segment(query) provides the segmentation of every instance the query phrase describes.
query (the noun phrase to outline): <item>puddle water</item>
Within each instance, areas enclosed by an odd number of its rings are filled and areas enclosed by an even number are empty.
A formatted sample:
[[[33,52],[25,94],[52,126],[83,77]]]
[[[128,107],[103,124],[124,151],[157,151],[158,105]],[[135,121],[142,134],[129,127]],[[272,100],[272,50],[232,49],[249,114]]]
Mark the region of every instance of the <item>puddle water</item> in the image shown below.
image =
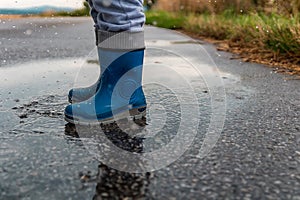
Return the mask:
[[[146,118],[130,122],[123,120],[107,125],[92,127],[75,126],[64,121],[63,111],[67,103],[67,91],[75,84],[88,85],[97,79],[98,68],[95,62],[90,62],[96,58],[42,61],[4,68],[0,68],[1,88],[0,126],[1,130],[0,164],[0,197],[7,198],[33,198],[62,199],[76,197],[76,199],[84,199],[96,197],[109,198],[113,196],[139,198],[145,197],[147,188],[150,182],[152,173],[133,174],[128,172],[121,172],[99,162],[93,153],[100,152],[103,157],[112,150],[110,145],[105,145],[108,139],[115,147],[134,154],[156,152],[168,144],[177,141],[176,136],[181,128],[182,118],[186,113],[191,115],[190,124],[197,124],[199,147],[203,141],[205,133],[209,126],[212,113],[210,91],[204,80],[188,68],[187,64],[173,57],[167,56],[163,59],[160,59],[164,56],[154,51],[149,53],[145,65],[153,68],[145,67],[144,80],[148,83],[143,86],[148,105]],[[240,80],[235,77],[224,73],[226,84],[233,85]],[[181,132],[187,134],[193,132],[194,127],[185,126]],[[168,71],[164,67],[168,61],[172,63],[173,72]],[[189,79],[188,86],[184,85],[184,81],[177,81],[180,77],[184,80]],[[144,161],[134,163],[137,168],[142,167]],[[176,145],[180,146],[189,138],[182,137],[182,141]],[[193,114],[196,109],[199,116]],[[239,94],[246,96],[247,92]],[[166,87],[169,83],[172,87]],[[127,159],[123,157],[121,161]]]

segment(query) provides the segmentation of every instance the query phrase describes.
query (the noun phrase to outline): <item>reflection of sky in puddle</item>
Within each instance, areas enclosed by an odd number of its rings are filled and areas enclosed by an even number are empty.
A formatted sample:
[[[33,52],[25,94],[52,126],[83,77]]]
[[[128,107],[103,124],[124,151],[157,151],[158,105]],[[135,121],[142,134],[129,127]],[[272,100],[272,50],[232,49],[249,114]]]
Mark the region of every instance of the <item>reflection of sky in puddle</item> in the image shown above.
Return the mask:
[[[12,174],[3,181],[12,183],[16,180],[24,180],[21,185],[13,191],[19,193],[34,185],[29,180],[36,178],[46,187],[51,188],[57,185],[50,181],[54,177],[58,177],[62,180],[64,176],[72,177],[71,172],[82,170],[80,167],[88,165],[98,165],[91,161],[89,153],[82,143],[90,145],[96,145],[92,142],[87,142],[87,139],[72,139],[64,134],[68,134],[63,117],[63,110],[67,103],[66,93],[74,85],[90,85],[96,80],[99,73],[99,67],[94,63],[87,63],[86,60],[95,60],[94,56],[82,59],[50,60],[27,63],[17,66],[0,68],[0,77],[2,81],[0,97],[1,104],[0,109],[0,130],[1,136],[0,163],[3,168],[8,168],[13,171],[18,171],[18,174]],[[180,121],[181,109],[195,109],[192,105],[178,105],[184,102],[199,104],[199,132],[200,136],[195,141],[200,147],[203,140],[203,136],[208,128],[211,111],[211,103],[208,89],[204,81],[187,62],[175,56],[160,55],[154,56],[155,52],[149,51],[145,58],[144,81],[151,81],[154,76],[156,80],[162,80],[176,88],[169,91],[161,85],[146,84],[144,89],[149,105],[149,111],[147,115],[147,125],[141,132],[136,134],[137,137],[143,137],[143,152],[149,152],[159,149],[174,139]],[[183,77],[195,92],[198,102],[192,102],[184,81],[177,81]],[[226,85],[240,81],[237,77],[230,74],[221,74]],[[75,193],[70,187],[59,185],[65,193]],[[172,95],[174,91],[180,93],[183,97],[177,99]],[[185,132],[190,133],[190,127],[185,127]],[[125,145],[123,140],[116,143]],[[37,188],[32,191],[40,191],[42,188]],[[54,166],[56,172],[51,171]],[[26,117],[20,118],[21,114]],[[85,193],[92,193],[90,190]],[[68,165],[68,170],[64,169]]]
[[[55,60],[43,61],[31,62],[20,65],[7,67],[3,68],[0,68],[1,79],[4,80],[2,84],[2,88],[13,87],[17,90],[16,86],[28,85],[28,87],[36,87],[40,86],[45,88],[51,81],[55,81],[55,82],[63,80],[73,75],[74,77],[74,69],[80,67],[82,60],[78,59],[68,59],[64,60]],[[37,83],[44,83],[42,85]]]
[[[75,83],[79,85],[89,85],[95,81],[99,72],[98,66],[93,63],[89,63],[85,61],[91,59],[77,59],[42,61],[31,63],[26,63],[22,65],[3,68],[0,69],[3,80],[1,95],[2,103],[0,121],[4,132],[18,134],[44,134],[56,132],[64,128],[63,109],[68,104],[66,96],[68,91]],[[184,87],[183,81],[177,81],[184,76],[193,79],[197,78],[184,61],[165,57],[162,63],[155,63],[155,58],[146,58],[144,74],[145,79],[155,77],[156,82],[162,82],[162,86],[150,84],[145,84],[145,92],[152,114],[153,119],[149,118],[148,137],[157,136],[164,138],[168,135],[158,131],[162,128],[170,134],[176,133],[171,130],[177,126],[175,123],[180,115],[180,109],[177,101],[172,100],[172,92],[176,91],[185,96],[178,101],[189,101],[188,94]],[[204,82],[199,81],[191,83],[198,86],[198,92],[201,93],[201,89],[206,90]],[[163,86],[168,84],[174,86],[175,90],[168,92]],[[159,105],[164,106],[168,113],[157,112],[157,109],[162,110]],[[169,127],[165,127],[160,123],[155,122],[163,122],[166,119],[169,123]],[[166,68],[168,62],[177,64]],[[152,144],[148,143],[149,149],[153,148]],[[202,94],[207,100],[207,94],[203,93]],[[25,116],[20,119],[20,115]]]
[[[69,89],[75,86],[85,86],[93,84],[99,74],[99,67],[95,62],[97,53],[96,48],[89,56],[83,59],[51,60],[41,61],[3,68],[0,69],[2,81],[4,80],[2,85],[1,100],[5,100],[0,108],[2,116],[6,115],[7,117],[0,117],[0,121],[3,125],[3,132],[18,134],[22,133],[27,134],[43,134],[61,132],[64,128],[63,111],[64,107],[68,104],[66,96]],[[191,65],[185,57],[179,56],[171,52],[159,49],[153,49],[149,48],[146,52],[143,77],[145,94],[149,105],[149,111],[147,115],[147,121],[148,125],[140,135],[146,138],[144,151],[151,151],[157,149],[170,142],[176,133],[182,112],[182,109],[186,109],[187,113],[193,113],[194,109],[199,109],[200,113],[201,134],[204,134],[208,127],[211,114],[211,102],[209,89],[203,77],[218,76],[218,72],[211,69],[213,64],[202,64],[195,66]],[[222,74],[225,84],[231,84],[239,81],[238,78],[230,74]],[[25,113],[26,118],[19,119],[18,115]],[[189,127],[184,127],[186,132],[190,132]],[[202,70],[197,71],[197,67],[202,67]],[[35,104],[30,104],[30,102],[38,102]],[[190,121],[198,120],[196,117]],[[10,109],[17,106],[16,110]],[[191,98],[195,95],[196,99]]]
[[[78,58],[59,60],[50,60],[31,62],[14,66],[0,68],[1,88],[0,98],[1,103],[0,110],[2,116],[6,112],[10,113],[10,109],[17,104],[25,103],[38,96],[49,95],[66,95],[69,89],[74,86],[86,86],[91,84],[96,80],[99,73],[99,68],[97,64],[89,61],[96,61],[97,50],[95,49],[87,58]],[[185,59],[169,52],[163,50],[150,48],[146,52],[144,72],[144,82],[151,82],[154,76],[156,81],[162,83],[166,83],[175,87],[182,93],[186,92],[182,82],[177,80],[185,78],[189,86],[196,88],[197,94],[207,90],[205,81]],[[221,74],[225,83],[235,83],[240,79],[230,74]],[[210,66],[203,64],[203,68],[210,68]],[[0,116],[0,121],[4,122],[5,118]],[[152,96],[150,94],[146,91],[146,96]],[[200,70],[202,74],[204,70]],[[151,90],[148,85],[147,87]]]

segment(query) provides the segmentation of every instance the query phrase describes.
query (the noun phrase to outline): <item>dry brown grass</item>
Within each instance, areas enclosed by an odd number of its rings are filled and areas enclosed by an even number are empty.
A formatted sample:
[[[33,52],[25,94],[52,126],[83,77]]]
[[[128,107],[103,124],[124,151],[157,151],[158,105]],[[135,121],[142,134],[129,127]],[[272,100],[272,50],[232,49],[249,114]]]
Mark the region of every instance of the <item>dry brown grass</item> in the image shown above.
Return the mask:
[[[239,12],[242,11],[249,11],[249,10],[254,8],[254,4],[250,1],[244,0],[220,0],[216,1],[202,0],[171,0],[173,1],[165,0],[158,0],[158,2],[156,6],[156,8],[160,10],[171,11],[181,11],[196,12],[201,13],[205,12],[212,13],[218,13],[225,10],[225,9],[232,8]]]
[[[1,14],[0,17],[0,19],[16,19],[21,18],[24,16],[22,15],[7,15]]]
[[[296,75],[300,75],[300,54],[299,50],[300,40],[300,23],[289,24],[284,21],[269,21],[263,20],[256,15],[248,18],[246,16],[242,21],[223,20],[216,15],[209,18],[200,17],[198,16],[194,17],[192,16],[188,17],[184,28],[187,33],[195,37],[199,37],[205,40],[209,39],[209,41],[217,44],[219,50],[232,52],[239,56],[235,58],[241,58],[246,62],[254,62],[268,65],[269,66],[274,66],[278,71]],[[256,24],[252,26],[252,22]]]
[[[173,27],[166,22],[172,22],[178,18],[177,22],[182,18],[184,22],[178,25],[184,32],[196,37],[207,40],[214,41],[219,45],[218,49],[233,52],[245,61],[255,62],[269,65],[287,73],[300,75],[300,0],[171,0],[158,0],[154,8],[160,12],[161,20],[157,17],[155,19],[163,28],[167,23],[168,27]],[[176,16],[174,19],[166,16],[168,15],[162,15],[163,11],[168,11]]]
[[[156,9],[160,10],[176,12],[179,11],[190,12],[205,13],[203,12],[212,13],[219,13],[229,8],[234,10],[237,12],[244,12],[244,13],[256,11],[272,12],[276,12],[280,14],[284,14],[287,15],[292,14],[297,15],[300,11],[300,0],[171,0],[173,1],[167,0],[157,0],[157,4],[155,6]]]

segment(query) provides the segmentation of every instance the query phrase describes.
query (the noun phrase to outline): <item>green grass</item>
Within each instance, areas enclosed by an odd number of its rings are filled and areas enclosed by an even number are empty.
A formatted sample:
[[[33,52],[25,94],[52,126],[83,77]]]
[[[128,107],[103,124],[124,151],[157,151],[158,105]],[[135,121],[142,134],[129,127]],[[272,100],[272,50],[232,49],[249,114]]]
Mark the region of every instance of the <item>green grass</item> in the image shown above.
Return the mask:
[[[182,29],[184,24],[186,20],[184,15],[182,14],[174,13],[170,13],[162,11],[147,11],[146,14],[146,24],[152,25],[165,28],[172,29]]]
[[[266,46],[267,47],[275,51],[280,53],[284,53],[295,54],[300,53],[300,42],[299,27],[300,29],[299,19],[293,18],[285,18],[277,15],[273,15],[269,16],[261,15],[260,18],[265,30],[264,33],[264,37],[265,41],[264,42]]]
[[[73,17],[88,16],[90,15],[90,8],[87,2],[84,2],[83,4],[83,8],[74,10],[75,11],[63,11],[51,13],[42,13],[41,16],[49,16],[47,15],[56,16],[69,16]]]
[[[66,16],[74,17],[78,17],[89,16],[89,13],[87,13],[84,11],[78,10],[74,10],[76,11],[70,11],[72,12],[63,11],[50,14],[53,16],[57,16],[68,17]]]
[[[172,13],[161,11],[151,11],[146,13],[147,19],[147,24],[155,25],[161,27],[173,29],[178,28],[206,37],[213,38],[219,40],[229,40],[230,42],[237,43],[242,46],[251,46],[272,51],[278,54],[293,54],[300,55],[300,17],[293,17],[295,18],[281,16],[277,14],[252,13],[246,14],[238,14],[231,10],[226,10],[220,14],[192,14]]]
[[[75,10],[70,12],[65,11],[57,12],[52,15],[57,16],[68,16],[75,17],[84,16],[88,16],[90,15],[88,10],[87,12],[85,9],[84,9],[77,9],[79,10]]]

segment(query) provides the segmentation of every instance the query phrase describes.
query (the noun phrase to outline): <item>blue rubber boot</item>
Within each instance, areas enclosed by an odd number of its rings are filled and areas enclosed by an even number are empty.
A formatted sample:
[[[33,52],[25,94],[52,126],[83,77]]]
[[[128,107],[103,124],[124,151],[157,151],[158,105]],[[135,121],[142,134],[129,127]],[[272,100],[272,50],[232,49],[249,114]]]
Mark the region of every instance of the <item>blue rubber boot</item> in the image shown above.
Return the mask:
[[[105,69],[101,64],[100,66],[100,74],[98,79],[95,83],[88,87],[77,88],[73,88],[69,91],[68,95],[68,99],[69,103],[78,103],[87,100],[93,96],[95,95],[95,94],[98,90],[100,86],[101,78],[101,74]],[[99,54],[99,48],[98,50],[98,56]]]
[[[99,78],[94,84],[88,87],[82,88],[73,88],[69,91],[68,95],[68,99],[69,103],[76,103],[84,101],[88,99],[94,95],[97,91],[99,88],[101,79]]]
[[[65,120],[73,124],[92,125],[102,123],[108,123],[125,118],[142,118],[146,113],[146,101],[141,84],[142,80],[142,70],[143,66],[144,50],[123,51],[119,50],[118,51],[98,48],[100,64],[105,69],[100,78],[101,79],[99,87],[94,96],[90,97],[88,100],[72,104],[66,107],[65,112]]]

